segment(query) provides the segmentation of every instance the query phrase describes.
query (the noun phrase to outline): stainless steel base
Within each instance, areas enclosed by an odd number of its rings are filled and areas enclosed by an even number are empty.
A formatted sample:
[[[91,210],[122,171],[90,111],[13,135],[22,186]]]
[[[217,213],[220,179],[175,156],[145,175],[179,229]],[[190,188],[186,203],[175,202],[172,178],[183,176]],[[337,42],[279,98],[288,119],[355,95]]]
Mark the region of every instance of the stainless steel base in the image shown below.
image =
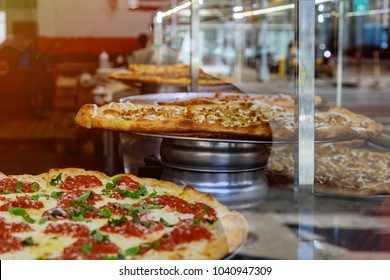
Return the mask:
[[[170,181],[183,186],[191,186],[200,191],[206,193],[213,195],[216,199],[227,206],[232,209],[244,209],[253,207],[259,205],[267,193],[268,189],[268,184],[265,175],[264,169],[260,169],[255,171],[241,172],[206,172],[188,171],[180,169],[172,168],[165,166],[163,170],[162,179]]]
[[[264,169],[267,163],[268,157],[268,149],[266,145],[252,144],[243,142],[236,143],[184,140],[178,139],[162,139],[160,150],[161,162],[163,165],[163,170],[162,179],[172,181],[180,185],[188,185],[193,187],[202,192],[211,194],[221,202],[235,209],[249,208],[257,205],[261,202],[267,191],[268,187]]]

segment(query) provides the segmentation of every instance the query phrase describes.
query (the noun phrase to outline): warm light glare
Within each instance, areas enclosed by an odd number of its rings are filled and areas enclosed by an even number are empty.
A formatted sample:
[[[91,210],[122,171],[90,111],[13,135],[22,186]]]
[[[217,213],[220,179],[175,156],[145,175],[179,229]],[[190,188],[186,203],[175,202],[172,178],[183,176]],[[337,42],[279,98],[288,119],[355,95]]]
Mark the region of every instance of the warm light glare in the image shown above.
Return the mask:
[[[191,6],[192,1],[196,1],[196,0],[192,0],[184,3],[169,10],[164,12],[158,11],[156,15],[156,19],[158,23],[161,23],[164,17],[166,17],[179,12]],[[198,1],[199,5],[203,5],[204,1],[205,0],[197,0]]]
[[[235,6],[233,9],[234,12],[239,12],[243,10],[243,7],[241,6]]]
[[[266,14],[276,12],[285,10],[292,9],[295,7],[295,4],[286,4],[288,5],[284,5],[272,7],[261,9],[251,11],[247,12],[239,12],[234,14],[233,17],[236,19],[240,19],[251,16]],[[319,4],[332,1],[333,0],[316,0],[315,3],[318,4]]]

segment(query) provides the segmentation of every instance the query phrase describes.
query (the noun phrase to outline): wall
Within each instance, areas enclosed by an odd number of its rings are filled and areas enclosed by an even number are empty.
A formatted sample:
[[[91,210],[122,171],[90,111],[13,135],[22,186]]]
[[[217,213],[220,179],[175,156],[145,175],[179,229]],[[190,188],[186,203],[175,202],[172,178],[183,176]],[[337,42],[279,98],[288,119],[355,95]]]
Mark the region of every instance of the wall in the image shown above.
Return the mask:
[[[110,53],[128,53],[135,49],[140,47],[137,43],[137,37],[140,33],[148,31],[148,27],[152,20],[153,12],[147,12],[129,11],[126,6],[127,0],[61,0],[37,0],[37,10],[36,15],[38,23],[39,46],[44,51],[50,49],[51,53],[65,54],[70,52],[73,53],[87,53],[95,55],[104,50]],[[116,7],[111,4],[116,2]]]

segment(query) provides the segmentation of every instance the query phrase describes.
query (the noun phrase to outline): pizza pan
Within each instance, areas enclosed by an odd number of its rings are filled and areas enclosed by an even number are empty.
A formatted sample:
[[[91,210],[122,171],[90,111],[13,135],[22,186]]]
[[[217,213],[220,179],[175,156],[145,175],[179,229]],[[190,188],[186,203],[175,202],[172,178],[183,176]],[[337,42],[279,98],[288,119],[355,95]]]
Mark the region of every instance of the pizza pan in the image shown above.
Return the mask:
[[[232,209],[246,209],[258,206],[262,202],[268,191],[268,184],[263,168],[255,171],[241,172],[199,172],[180,169],[164,166],[161,179],[171,181],[179,185],[186,186],[191,186],[199,191],[213,195],[216,199],[227,206]]]
[[[345,199],[349,200],[366,201],[375,201],[382,200],[386,199],[390,197],[390,194],[370,195],[359,195],[347,194],[343,194],[328,192],[330,193],[322,192],[315,192],[314,194],[319,197],[330,198],[341,199],[345,200]]]
[[[167,166],[188,170],[196,171],[215,172],[221,171],[228,172],[233,172],[250,171],[258,169],[265,168],[268,159],[269,149],[264,145],[260,145],[245,143],[237,143],[215,142],[168,139],[163,139],[160,148],[160,154],[162,162]]]

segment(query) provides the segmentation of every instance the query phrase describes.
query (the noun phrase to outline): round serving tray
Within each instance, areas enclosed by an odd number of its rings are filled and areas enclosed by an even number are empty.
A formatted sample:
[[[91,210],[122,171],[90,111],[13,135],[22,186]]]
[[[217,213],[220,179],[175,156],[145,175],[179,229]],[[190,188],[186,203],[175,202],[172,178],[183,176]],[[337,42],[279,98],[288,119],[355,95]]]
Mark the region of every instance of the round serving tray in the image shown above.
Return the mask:
[[[332,198],[337,199],[359,201],[379,201],[390,198],[390,194],[370,195],[359,195],[347,194],[343,194],[328,192],[330,193],[322,192],[314,192],[315,196],[327,198]]]
[[[203,141],[216,142],[240,143],[259,144],[298,144],[298,140],[292,139],[270,140],[255,140],[237,139],[233,139],[211,138],[206,138],[194,137],[174,135],[147,133],[129,132],[129,134],[133,134],[142,136],[153,137],[181,140]],[[337,139],[339,140],[328,139],[324,140],[315,140],[314,142],[319,144],[324,143],[331,143],[348,141],[350,140]]]

